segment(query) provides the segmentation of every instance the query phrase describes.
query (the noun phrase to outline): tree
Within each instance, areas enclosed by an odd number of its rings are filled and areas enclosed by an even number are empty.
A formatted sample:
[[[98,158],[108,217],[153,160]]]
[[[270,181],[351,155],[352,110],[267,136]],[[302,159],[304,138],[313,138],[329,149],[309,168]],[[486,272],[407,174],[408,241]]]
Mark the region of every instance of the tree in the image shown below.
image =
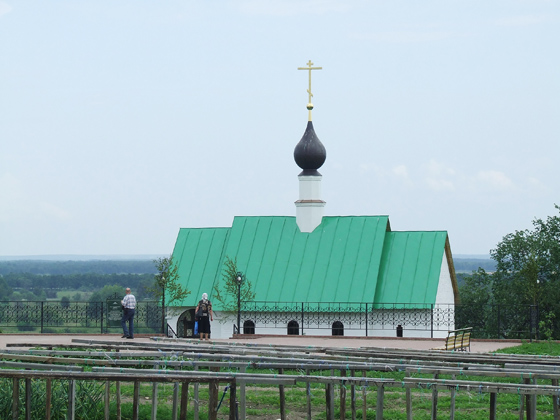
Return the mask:
[[[465,275],[463,284],[459,289],[459,295],[461,299],[461,304],[456,307],[456,328],[460,328],[473,327],[476,336],[480,338],[494,336],[492,309],[491,305],[493,300],[492,283],[492,275],[486,272],[482,267],[470,275]]]
[[[12,288],[9,286],[2,276],[0,276],[0,301],[3,300],[10,300],[11,296],[12,296],[13,292]]]
[[[174,302],[181,301],[191,293],[179,283],[178,267],[174,262],[172,256],[154,259],[153,261],[158,273],[154,277],[154,282],[153,286],[148,288],[148,290],[154,297],[157,301],[161,299],[162,303],[162,332],[165,331],[165,321],[166,299],[167,296],[167,304],[170,304]]]
[[[104,303],[107,299],[115,296],[121,300],[125,293],[125,291],[122,285],[105,285],[102,289],[95,291],[90,297],[88,301],[91,303],[95,303],[100,302]]]
[[[237,278],[240,271],[237,264],[237,259],[232,259],[228,256],[226,256],[222,273],[222,282],[218,282],[214,287],[214,291],[213,298],[221,303],[222,308],[226,311],[234,312],[237,311],[237,299],[239,288]],[[255,294],[252,290],[252,285],[250,281],[245,278],[241,286],[241,301],[251,301],[255,299]]]
[[[516,231],[505,236],[495,249],[491,250],[491,256],[496,262],[496,271],[493,275],[493,292],[496,302],[505,305],[536,305],[541,312],[557,313],[560,309],[560,217],[556,215],[541,219],[536,219],[532,222],[534,228],[521,231]],[[560,211],[560,207],[555,205],[556,209]],[[557,324],[554,328],[558,331]],[[558,332],[553,335],[558,336]]]

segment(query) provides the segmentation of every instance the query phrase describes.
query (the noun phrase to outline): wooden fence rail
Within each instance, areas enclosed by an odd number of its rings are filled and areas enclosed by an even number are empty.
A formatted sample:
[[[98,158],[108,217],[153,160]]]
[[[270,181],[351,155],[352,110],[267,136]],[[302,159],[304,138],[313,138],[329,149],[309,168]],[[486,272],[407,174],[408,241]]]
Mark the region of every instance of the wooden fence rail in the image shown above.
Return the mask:
[[[0,377],[12,380],[13,408],[13,420],[19,417],[20,383],[23,384],[25,412],[30,413],[33,380],[45,380],[47,400],[46,418],[50,420],[50,415],[53,381],[69,381],[67,406],[69,419],[74,419],[76,406],[76,382],[81,381],[104,382],[105,419],[109,419],[109,404],[112,396],[116,401],[118,419],[121,412],[121,383],[133,383],[132,407],[134,420],[138,418],[140,384],[152,383],[152,420],[157,417],[158,383],[173,383],[173,413],[184,419],[189,408],[189,385],[194,393],[192,408],[194,418],[198,419],[198,392],[200,383],[209,386],[209,420],[217,418],[218,390],[219,384],[226,384],[229,391],[229,419],[235,418],[239,402],[239,418],[245,419],[246,384],[274,386],[278,388],[279,418],[287,419],[286,400],[286,386],[306,389],[307,398],[306,415],[309,420],[312,416],[312,388],[324,389],[324,407],[326,420],[334,420],[337,389],[341,420],[346,418],[347,412],[355,420],[360,410],[356,401],[358,393],[362,392],[362,419],[366,419],[368,410],[374,407],[376,420],[383,419],[386,392],[403,392],[405,398],[407,419],[413,419],[413,389],[431,392],[431,418],[435,420],[438,414],[438,403],[442,390],[451,397],[450,418],[454,419],[458,410],[456,396],[459,391],[489,395],[489,419],[496,419],[499,394],[518,394],[520,399],[519,419],[537,420],[536,396],[551,396],[554,419],[559,420],[560,372],[555,367],[560,358],[469,354],[455,355],[451,353],[406,351],[381,349],[346,349],[346,354],[339,349],[256,346],[198,345],[196,353],[191,351],[194,346],[174,343],[145,343],[139,345],[87,340],[90,351],[46,350],[7,350],[0,354],[0,370]],[[367,377],[368,372],[405,371],[407,376],[401,380]],[[490,378],[519,378],[519,383],[493,382],[479,379]],[[367,395],[375,392],[375,402],[368,408]],[[91,367],[92,372],[72,371],[81,369],[85,366]],[[92,347],[110,349],[115,351],[91,351]],[[549,385],[538,384],[537,380],[551,381]],[[255,370],[272,369],[274,372],[251,372]],[[163,344],[161,351],[154,351],[156,344]],[[328,373],[319,376],[313,372]],[[187,360],[168,359],[179,357]],[[49,368],[53,371],[40,371]]]

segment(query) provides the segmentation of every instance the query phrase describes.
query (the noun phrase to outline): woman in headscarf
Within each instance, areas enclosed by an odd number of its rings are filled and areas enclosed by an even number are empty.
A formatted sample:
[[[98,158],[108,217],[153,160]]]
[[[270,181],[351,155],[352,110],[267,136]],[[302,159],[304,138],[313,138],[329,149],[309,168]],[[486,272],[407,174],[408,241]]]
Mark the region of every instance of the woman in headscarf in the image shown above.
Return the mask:
[[[208,299],[207,293],[203,293],[202,298],[199,302],[195,310],[195,313],[198,319],[198,330],[200,335],[200,339],[204,340],[206,335],[206,339],[209,340],[210,332],[210,321],[213,321],[212,303]]]

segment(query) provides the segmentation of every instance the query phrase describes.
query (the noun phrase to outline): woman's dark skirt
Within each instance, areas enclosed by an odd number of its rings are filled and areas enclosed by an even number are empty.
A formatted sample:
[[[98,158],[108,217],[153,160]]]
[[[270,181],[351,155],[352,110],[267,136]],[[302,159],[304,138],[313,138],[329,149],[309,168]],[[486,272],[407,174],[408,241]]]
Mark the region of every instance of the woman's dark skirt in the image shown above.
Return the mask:
[[[204,316],[199,318],[198,324],[198,330],[199,334],[204,333],[210,333],[210,321],[208,316]]]

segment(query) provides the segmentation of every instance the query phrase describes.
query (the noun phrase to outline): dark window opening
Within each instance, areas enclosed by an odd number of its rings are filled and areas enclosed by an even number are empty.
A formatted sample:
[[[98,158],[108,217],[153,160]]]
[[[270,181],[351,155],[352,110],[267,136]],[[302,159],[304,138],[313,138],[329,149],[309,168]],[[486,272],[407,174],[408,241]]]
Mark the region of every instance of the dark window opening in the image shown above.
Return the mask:
[[[245,320],[243,324],[243,334],[255,334],[255,323],[251,320]]]
[[[343,336],[344,334],[344,327],[341,321],[335,321],[332,325],[332,335],[335,336]]]
[[[288,335],[299,335],[299,324],[297,323],[298,322],[293,320],[288,323],[288,327],[287,331]]]

